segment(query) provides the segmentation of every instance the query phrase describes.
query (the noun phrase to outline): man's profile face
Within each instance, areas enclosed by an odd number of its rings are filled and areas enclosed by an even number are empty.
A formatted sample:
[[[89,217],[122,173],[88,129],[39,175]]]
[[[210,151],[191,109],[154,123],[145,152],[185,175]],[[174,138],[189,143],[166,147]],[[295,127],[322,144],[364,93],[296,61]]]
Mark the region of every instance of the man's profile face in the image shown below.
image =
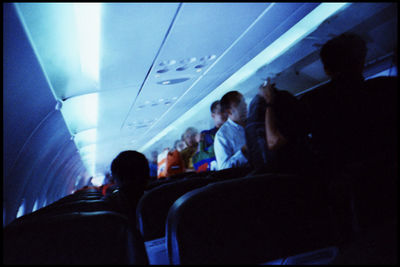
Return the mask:
[[[237,122],[245,122],[247,118],[247,104],[243,96],[240,96],[240,102],[236,104],[233,103],[228,111],[229,117],[232,121]]]
[[[218,128],[226,121],[228,116],[226,112],[221,112],[221,108],[220,104],[218,104],[215,109],[212,113],[211,115],[214,121],[216,127]]]

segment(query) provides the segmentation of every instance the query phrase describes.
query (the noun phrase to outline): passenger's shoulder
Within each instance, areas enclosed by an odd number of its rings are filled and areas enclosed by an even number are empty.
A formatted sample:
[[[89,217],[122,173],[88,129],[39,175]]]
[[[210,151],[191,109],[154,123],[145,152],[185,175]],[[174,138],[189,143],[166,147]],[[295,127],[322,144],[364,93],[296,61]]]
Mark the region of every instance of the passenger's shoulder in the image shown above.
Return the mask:
[[[200,135],[201,134],[214,134],[217,130],[217,129],[215,126],[214,128],[206,130],[201,131]]]
[[[227,127],[228,128],[229,128],[228,123],[228,121],[225,121],[217,131],[215,135],[215,138],[219,137],[217,138],[219,138],[224,136],[226,131],[228,131]]]
[[[385,90],[385,88],[390,89],[397,89],[397,77],[395,76],[382,76],[370,79],[369,79],[365,81],[365,89],[370,91],[377,90]]]
[[[261,96],[258,94],[256,94],[252,99],[250,102],[249,106],[250,104],[250,106],[254,105],[265,104],[265,99]]]

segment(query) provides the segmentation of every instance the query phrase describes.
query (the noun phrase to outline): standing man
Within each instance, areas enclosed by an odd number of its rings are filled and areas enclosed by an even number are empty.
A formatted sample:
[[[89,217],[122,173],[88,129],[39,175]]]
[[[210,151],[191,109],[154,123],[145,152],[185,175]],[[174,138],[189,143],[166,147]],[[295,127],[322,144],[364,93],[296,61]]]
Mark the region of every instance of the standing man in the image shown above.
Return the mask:
[[[248,161],[246,157],[247,149],[246,145],[245,132],[244,128],[246,124],[247,110],[247,104],[242,94],[237,91],[230,91],[223,96],[220,101],[222,112],[226,112],[228,116],[227,121],[220,127],[215,136],[214,149],[217,162],[218,170],[241,166],[245,165]]]

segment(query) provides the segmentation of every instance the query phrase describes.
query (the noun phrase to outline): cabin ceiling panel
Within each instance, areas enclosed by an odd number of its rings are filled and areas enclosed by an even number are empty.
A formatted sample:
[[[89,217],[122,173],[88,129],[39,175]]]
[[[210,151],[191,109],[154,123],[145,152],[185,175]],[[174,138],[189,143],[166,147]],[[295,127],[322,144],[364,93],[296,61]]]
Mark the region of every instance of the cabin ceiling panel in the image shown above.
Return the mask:
[[[142,83],[145,78],[147,73],[150,68],[180,3],[104,3],[102,11],[102,19],[100,73],[101,89],[106,90],[117,89],[129,87],[133,87],[138,92]]]
[[[60,99],[64,99],[70,96],[83,93],[82,91],[88,92],[93,91],[93,84],[80,74],[79,51],[78,42],[76,42],[77,37],[73,5],[68,3],[16,3],[20,16],[31,43],[46,75],[55,96]]]
[[[265,9],[270,4],[238,4],[216,3],[188,4],[184,3],[182,6],[176,20],[151,72],[148,79],[141,92],[132,110],[131,116],[135,116],[137,109],[144,104],[149,102],[153,103],[164,102],[162,100],[179,97],[199,79],[203,74],[246,29]],[[168,104],[165,106],[161,106],[157,112],[168,109]],[[156,111],[152,116],[157,116]],[[161,84],[164,80],[165,84]]]
[[[397,20],[393,19],[389,21],[372,29],[368,34],[369,36],[373,36],[372,42],[369,44],[368,59],[372,59],[385,54],[392,53],[396,50],[397,40]],[[379,41],[381,40],[386,40],[383,42]]]
[[[116,90],[103,91],[99,93],[98,102],[99,110],[98,114],[97,135],[97,142],[106,141],[110,139],[117,139],[121,137],[122,132],[121,126],[126,117],[128,113],[133,100],[136,96],[137,93],[134,88],[127,88]]]

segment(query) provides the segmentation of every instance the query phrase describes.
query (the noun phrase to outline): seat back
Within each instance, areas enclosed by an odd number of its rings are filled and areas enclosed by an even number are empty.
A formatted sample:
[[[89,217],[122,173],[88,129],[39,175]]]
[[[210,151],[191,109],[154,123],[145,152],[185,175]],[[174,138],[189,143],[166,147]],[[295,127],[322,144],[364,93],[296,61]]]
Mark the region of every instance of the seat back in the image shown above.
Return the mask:
[[[103,200],[96,199],[94,200],[84,200],[70,201],[63,203],[55,203],[53,204],[38,210],[32,213],[27,214],[16,219],[11,224],[18,224],[23,223],[30,220],[40,220],[47,216],[51,216],[73,212],[80,212],[103,211],[113,211],[112,207],[111,207]]]
[[[126,217],[115,212],[101,211],[102,212],[71,213],[46,217],[46,220],[35,220],[24,223],[7,226],[3,231],[4,235],[3,245],[4,249],[4,263],[9,264],[147,264],[148,261],[142,238],[136,229],[131,228]]]
[[[210,171],[208,175],[209,178],[222,181],[222,180],[226,180],[244,177],[252,171],[252,168],[247,166],[242,166],[240,167],[231,168],[215,171]]]
[[[178,199],[170,208],[167,220],[166,233],[168,256],[171,264],[258,264],[330,246],[335,243],[337,238],[335,228],[331,221],[331,215],[322,185],[317,180],[289,175],[261,175],[214,183],[187,193]]]
[[[165,224],[169,209],[174,202],[181,196],[187,192],[205,185],[206,185],[212,181],[210,180],[202,178],[193,178],[186,180],[181,180],[161,185],[147,192],[140,200],[137,206],[136,213],[137,225],[145,241],[153,240],[165,236]]]
[[[71,201],[81,200],[92,199],[101,199],[103,196],[101,192],[89,192],[84,191],[80,192],[76,192],[78,193],[68,195],[56,201],[49,205],[56,204]]]

